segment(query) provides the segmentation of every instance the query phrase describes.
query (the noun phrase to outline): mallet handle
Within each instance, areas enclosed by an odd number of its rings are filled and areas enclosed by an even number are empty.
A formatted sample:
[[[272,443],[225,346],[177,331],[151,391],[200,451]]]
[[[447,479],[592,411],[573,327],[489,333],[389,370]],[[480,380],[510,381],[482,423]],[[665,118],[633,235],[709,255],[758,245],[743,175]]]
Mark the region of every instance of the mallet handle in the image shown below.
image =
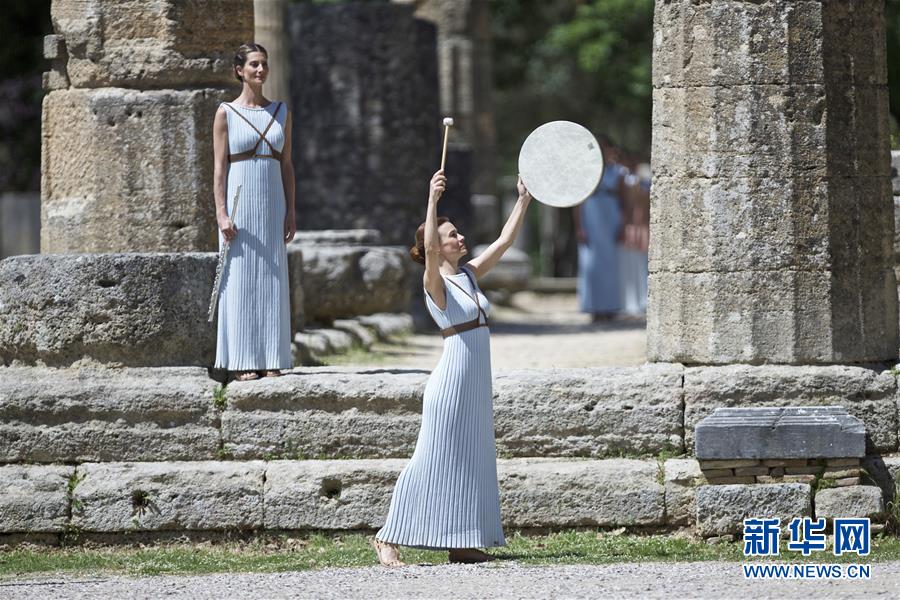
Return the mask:
[[[448,142],[449,126],[445,125],[442,154],[441,163],[441,168],[442,172],[445,168],[445,165],[447,152]]]

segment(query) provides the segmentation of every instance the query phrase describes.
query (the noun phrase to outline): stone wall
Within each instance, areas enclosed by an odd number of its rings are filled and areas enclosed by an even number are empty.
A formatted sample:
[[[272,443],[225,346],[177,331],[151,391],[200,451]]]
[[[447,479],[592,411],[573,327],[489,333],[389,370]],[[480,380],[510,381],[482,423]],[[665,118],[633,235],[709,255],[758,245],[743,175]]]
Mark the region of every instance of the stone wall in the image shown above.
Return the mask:
[[[364,228],[380,230],[387,244],[407,244],[423,218],[430,177],[440,164],[440,123],[434,25],[413,18],[411,7],[383,3],[360,3],[321,5],[302,3],[288,7],[288,24],[291,42],[294,161],[297,178],[297,224],[303,230]]]
[[[180,532],[222,532],[240,530],[372,530],[383,524],[395,479],[413,448],[427,372],[344,368],[298,369],[281,378],[231,384],[223,390],[199,368],[140,369],[0,367],[0,537],[35,540],[39,534],[88,536],[145,532],[160,536]],[[900,479],[900,454],[870,454],[861,463],[783,464],[710,463],[686,458],[663,459],[655,456],[692,450],[685,437],[685,369],[679,365],[649,365],[638,368],[517,371],[496,373],[495,394],[498,464],[503,521],[507,528],[627,527],[636,530],[654,530],[696,525],[703,536],[735,535],[744,516],[870,516],[879,523]],[[771,367],[757,367],[757,393],[776,399],[795,385]],[[711,401],[745,393],[729,387],[725,378],[703,377]],[[885,393],[897,415],[900,390],[890,374]],[[841,485],[858,476],[870,485]],[[848,399],[857,393],[852,385],[839,393]],[[898,452],[896,442],[884,452]]]
[[[42,136],[42,215],[41,248],[44,253],[213,250],[216,246],[212,183],[212,121],[218,104],[235,96],[236,84],[230,63],[235,49],[253,36],[253,0],[223,0],[212,10],[208,3],[167,0],[149,3],[138,0],[100,0],[89,3],[77,0],[53,0],[51,14],[55,34],[46,38],[45,56],[52,61],[52,70],[45,75]]]
[[[893,270],[888,117],[883,2],[872,0],[851,3],[823,0],[798,3],[737,0],[698,3],[690,0],[657,1],[654,46],[653,182],[648,323],[648,357],[653,360],[693,363],[861,363],[897,357],[897,293]]]

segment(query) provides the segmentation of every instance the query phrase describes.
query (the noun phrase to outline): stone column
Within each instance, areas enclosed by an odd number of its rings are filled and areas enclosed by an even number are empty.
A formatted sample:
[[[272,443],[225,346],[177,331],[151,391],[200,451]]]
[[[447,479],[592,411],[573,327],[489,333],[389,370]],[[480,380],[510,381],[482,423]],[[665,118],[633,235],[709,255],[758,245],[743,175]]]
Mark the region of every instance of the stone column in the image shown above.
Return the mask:
[[[231,61],[235,48],[253,36],[253,0],[180,1],[173,0],[53,0],[51,14],[55,35],[48,36],[44,54],[53,60],[53,70],[45,76],[46,95],[43,102],[41,251],[46,253],[213,250],[216,244],[212,182],[212,123],[217,104],[234,96],[237,84],[232,74]]]
[[[424,218],[429,179],[440,163],[440,121],[434,25],[414,18],[411,7],[387,3],[293,4],[288,9],[291,46],[294,158],[297,181],[297,214],[299,229],[378,229],[387,244],[410,244],[417,226]]]
[[[649,360],[691,363],[858,363],[897,358],[897,297],[892,262],[893,231],[886,76],[884,3],[880,0],[814,0],[762,3],[751,0],[659,0],[656,5],[654,48],[653,181],[648,326]]]
[[[268,51],[270,58],[270,71],[265,86],[265,93],[267,98],[289,102],[290,86],[290,66],[291,62],[289,41],[286,30],[286,8],[289,0],[253,0],[254,10],[255,35],[254,42],[262,45]]]
[[[415,5],[417,17],[433,22],[437,26],[441,113],[455,119],[454,134],[459,136],[456,140],[469,144],[473,150],[473,190],[480,194],[495,194],[495,177],[496,135],[492,101],[492,77],[490,4],[488,0],[393,0],[398,3]]]

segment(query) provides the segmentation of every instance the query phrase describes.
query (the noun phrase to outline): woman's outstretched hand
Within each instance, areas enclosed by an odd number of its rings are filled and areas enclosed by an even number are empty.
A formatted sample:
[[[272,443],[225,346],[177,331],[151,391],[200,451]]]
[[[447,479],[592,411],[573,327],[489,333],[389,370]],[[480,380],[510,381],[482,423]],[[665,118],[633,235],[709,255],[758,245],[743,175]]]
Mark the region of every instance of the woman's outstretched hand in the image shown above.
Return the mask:
[[[517,183],[517,190],[519,198],[529,202],[532,200],[532,196],[525,186],[524,182],[522,180],[521,175],[519,175]]]
[[[232,221],[227,215],[219,215],[217,219],[218,226],[225,240],[231,242],[236,235],[237,230]]]
[[[438,170],[433,176],[430,183],[430,187],[429,202],[437,203],[440,199],[446,187],[446,177],[444,174],[443,170]]]

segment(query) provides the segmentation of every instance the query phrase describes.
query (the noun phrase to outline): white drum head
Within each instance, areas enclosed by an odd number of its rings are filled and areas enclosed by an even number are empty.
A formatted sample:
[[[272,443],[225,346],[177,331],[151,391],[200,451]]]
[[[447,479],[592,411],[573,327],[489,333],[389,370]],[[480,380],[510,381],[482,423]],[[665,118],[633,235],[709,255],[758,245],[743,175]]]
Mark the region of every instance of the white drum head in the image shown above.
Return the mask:
[[[534,198],[545,204],[556,207],[570,207],[581,203],[595,190],[601,179],[603,168],[603,158],[599,144],[590,131],[578,124],[567,121],[555,121],[544,124],[533,131],[524,142],[520,151],[518,163],[519,173],[526,187]]]

